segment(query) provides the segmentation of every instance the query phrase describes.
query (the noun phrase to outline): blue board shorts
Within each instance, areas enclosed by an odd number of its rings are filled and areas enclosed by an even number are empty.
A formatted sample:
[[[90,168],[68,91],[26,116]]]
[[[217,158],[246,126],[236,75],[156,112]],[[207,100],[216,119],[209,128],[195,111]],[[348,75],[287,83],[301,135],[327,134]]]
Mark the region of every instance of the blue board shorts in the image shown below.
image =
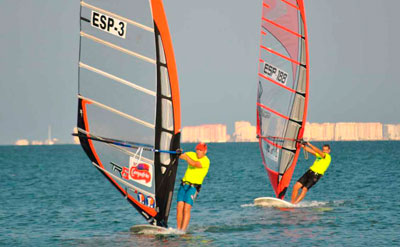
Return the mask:
[[[198,193],[195,187],[188,184],[181,184],[179,189],[178,191],[177,202],[178,202],[182,201],[191,205],[192,207],[193,205],[195,200],[198,194]]]

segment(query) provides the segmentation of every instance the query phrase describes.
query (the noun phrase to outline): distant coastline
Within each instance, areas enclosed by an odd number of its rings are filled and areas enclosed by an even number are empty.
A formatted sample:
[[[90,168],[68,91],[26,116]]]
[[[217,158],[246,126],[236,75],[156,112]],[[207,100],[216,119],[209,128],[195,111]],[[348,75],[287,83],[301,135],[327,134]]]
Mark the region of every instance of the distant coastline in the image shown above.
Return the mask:
[[[306,125],[303,138],[310,141],[400,141],[400,124],[384,124],[377,122],[349,122],[327,123],[311,123],[307,122]],[[258,142],[256,135],[256,126],[252,126],[250,122],[246,121],[237,121],[235,124],[235,130],[231,135],[227,133],[227,126],[224,124],[206,124],[195,126],[186,126],[182,128],[181,139],[181,143],[194,143],[202,141],[209,143],[223,143],[246,142]],[[48,139],[44,141],[30,141],[26,139],[17,140],[14,144],[18,146],[39,145],[52,145],[79,144],[79,138],[75,137],[71,143],[62,143],[56,138],[50,138],[50,134]],[[74,134],[77,131],[75,127]]]
[[[400,124],[384,124],[377,122],[370,122],[366,123],[362,122],[349,122],[327,123],[311,123],[307,122],[306,124],[303,139],[311,141],[375,141],[396,140],[400,140]],[[187,126],[182,129],[182,143],[192,143],[201,141],[208,142],[224,143],[225,142],[257,142],[256,133],[256,126],[252,126],[249,121],[239,121],[235,123],[235,132],[231,135],[227,134],[226,129],[226,125],[222,124],[211,124],[195,126]]]

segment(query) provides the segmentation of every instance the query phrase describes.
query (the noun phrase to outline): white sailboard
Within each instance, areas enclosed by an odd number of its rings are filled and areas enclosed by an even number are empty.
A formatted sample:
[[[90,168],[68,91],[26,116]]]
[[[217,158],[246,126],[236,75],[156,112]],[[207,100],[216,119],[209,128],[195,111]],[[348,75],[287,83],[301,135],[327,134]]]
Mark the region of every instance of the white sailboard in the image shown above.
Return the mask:
[[[132,226],[129,231],[135,234],[152,235],[179,235],[187,233],[173,228],[168,228],[152,225],[144,224],[140,224],[142,225],[138,225]]]
[[[256,206],[270,207],[284,208],[288,208],[295,207],[295,205],[291,203],[277,198],[271,197],[259,197],[261,198],[257,198],[253,201]]]

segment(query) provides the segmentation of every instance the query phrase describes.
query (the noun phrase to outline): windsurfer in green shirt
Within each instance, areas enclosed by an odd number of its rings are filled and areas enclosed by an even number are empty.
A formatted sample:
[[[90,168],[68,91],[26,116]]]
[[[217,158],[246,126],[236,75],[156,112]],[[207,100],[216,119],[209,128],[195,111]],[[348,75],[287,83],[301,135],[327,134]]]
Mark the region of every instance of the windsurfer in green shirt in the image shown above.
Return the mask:
[[[196,152],[188,152],[181,154],[179,158],[186,161],[188,165],[187,169],[183,178],[178,192],[177,205],[177,226],[178,230],[185,231],[189,225],[191,209],[198,194],[200,190],[201,185],[208,171],[210,163],[209,159],[206,155],[207,151],[207,145],[204,143],[199,143],[196,147]]]
[[[330,151],[330,147],[327,143],[323,145],[322,151],[310,143],[306,142],[300,146],[306,151],[316,156],[316,159],[313,164],[309,169],[296,183],[293,188],[291,200],[292,203],[295,204],[299,203],[305,196],[308,190],[322,177],[329,166],[331,161]],[[299,188],[303,190],[300,195],[298,195]]]

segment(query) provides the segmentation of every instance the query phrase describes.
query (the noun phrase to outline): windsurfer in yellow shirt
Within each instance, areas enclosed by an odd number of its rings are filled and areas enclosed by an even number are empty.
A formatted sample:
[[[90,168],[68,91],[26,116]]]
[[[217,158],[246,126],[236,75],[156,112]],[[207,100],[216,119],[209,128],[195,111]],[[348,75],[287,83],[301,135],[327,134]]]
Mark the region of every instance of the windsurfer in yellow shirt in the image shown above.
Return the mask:
[[[331,151],[330,147],[327,143],[323,145],[322,151],[310,143],[306,142],[307,143],[300,145],[304,150],[316,156],[316,159],[313,164],[309,169],[296,183],[293,188],[291,200],[292,203],[295,204],[299,203],[305,196],[308,190],[322,177],[329,166],[331,161],[330,151]],[[300,195],[297,194],[300,188],[302,191]]]
[[[188,165],[187,169],[183,178],[178,192],[177,205],[177,226],[178,230],[186,231],[189,224],[190,219],[190,215],[191,209],[198,194],[200,190],[203,181],[208,171],[210,163],[209,159],[206,155],[207,151],[207,145],[204,143],[199,143],[196,147],[196,152],[188,152],[181,154],[179,158],[186,161]]]

